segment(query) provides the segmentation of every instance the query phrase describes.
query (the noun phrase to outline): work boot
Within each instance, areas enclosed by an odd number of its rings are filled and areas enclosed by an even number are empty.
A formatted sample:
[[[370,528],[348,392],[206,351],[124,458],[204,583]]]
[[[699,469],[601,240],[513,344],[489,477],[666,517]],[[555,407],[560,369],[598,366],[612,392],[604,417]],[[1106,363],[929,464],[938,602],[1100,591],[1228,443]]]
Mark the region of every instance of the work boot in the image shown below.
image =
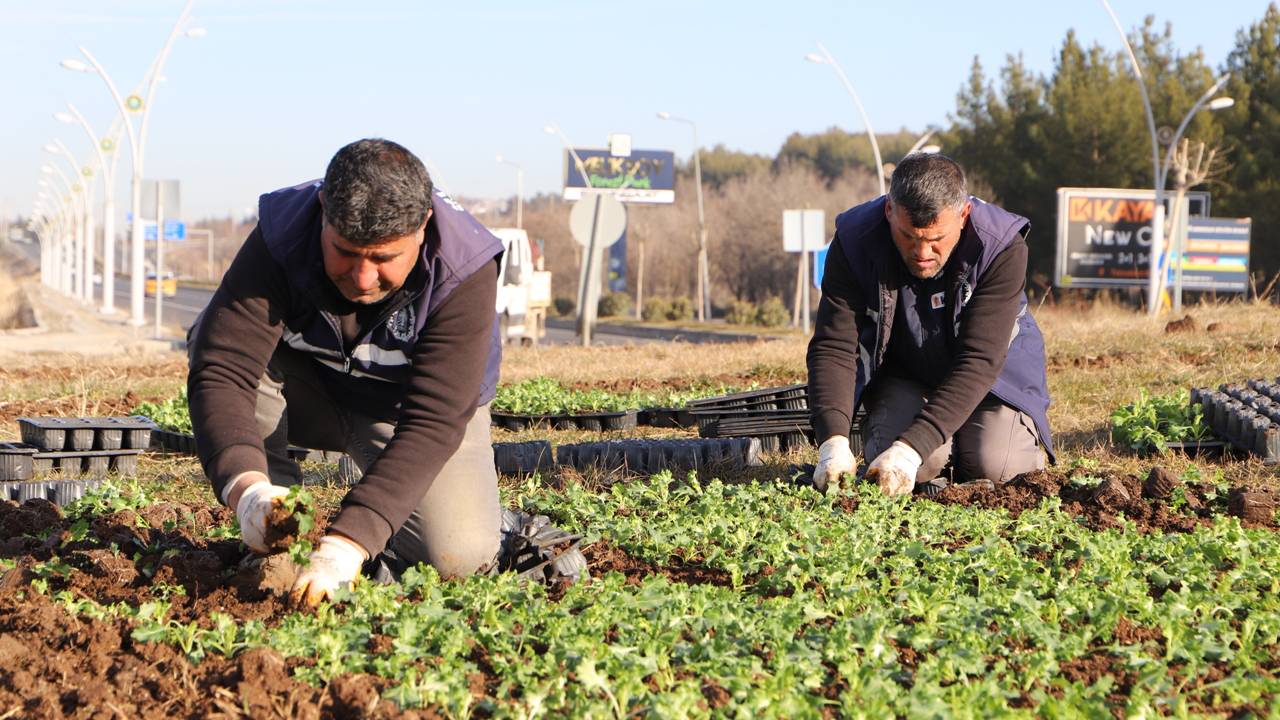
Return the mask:
[[[533,515],[519,510],[503,509],[501,520],[502,544],[496,569],[502,571],[516,571],[520,577],[551,584],[562,581],[575,582],[589,577],[586,561],[580,550],[581,536],[569,533],[554,526],[546,515]]]
[[[917,494],[921,494],[927,497],[935,497],[941,493],[950,484],[947,478],[943,477],[938,477],[926,482],[916,484],[913,492]]]

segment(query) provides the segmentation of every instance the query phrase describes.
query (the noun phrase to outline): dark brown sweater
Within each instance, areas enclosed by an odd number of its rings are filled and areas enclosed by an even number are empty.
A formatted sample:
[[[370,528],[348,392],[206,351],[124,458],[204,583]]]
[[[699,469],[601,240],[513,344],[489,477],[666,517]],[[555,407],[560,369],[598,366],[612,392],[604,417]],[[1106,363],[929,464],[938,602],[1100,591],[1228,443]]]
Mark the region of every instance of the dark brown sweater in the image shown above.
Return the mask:
[[[398,394],[399,412],[391,405],[374,416],[393,419],[397,424],[395,436],[342,503],[342,509],[330,527],[360,544],[371,556],[379,553],[420,502],[446,460],[457,450],[476,403],[492,338],[497,274],[495,270],[477,272],[461,283],[429,318],[412,351],[410,375]],[[229,480],[245,471],[267,471],[266,455],[255,419],[257,385],[283,333],[284,315],[294,296],[280,268],[270,254],[257,228],[243,245],[206,309],[191,351],[189,399],[200,459],[218,497]],[[363,382],[377,385],[371,391],[384,389],[386,382],[342,377],[342,384],[349,389]],[[318,365],[321,375],[336,371]]]
[[[994,259],[962,311],[952,359],[920,413],[899,437],[926,459],[960,428],[991,389],[1003,366],[1024,291],[1028,249],[1020,237]],[[813,421],[818,441],[849,432],[854,411],[854,390],[858,344],[858,317],[850,304],[852,298],[863,297],[838,242],[832,244],[828,253],[814,335],[808,349],[807,361]],[[922,384],[933,384],[921,377]]]

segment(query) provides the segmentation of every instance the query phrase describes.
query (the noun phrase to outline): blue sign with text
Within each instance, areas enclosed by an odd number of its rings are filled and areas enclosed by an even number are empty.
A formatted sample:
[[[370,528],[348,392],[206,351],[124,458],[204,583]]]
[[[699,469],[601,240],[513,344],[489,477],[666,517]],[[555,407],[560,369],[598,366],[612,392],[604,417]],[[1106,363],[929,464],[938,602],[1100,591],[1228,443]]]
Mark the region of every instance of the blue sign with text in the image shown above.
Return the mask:
[[[165,220],[165,226],[164,239],[167,241],[186,241],[186,229],[185,222],[174,220]],[[149,222],[144,225],[144,236],[146,241],[155,241],[157,236],[156,226],[156,222]]]

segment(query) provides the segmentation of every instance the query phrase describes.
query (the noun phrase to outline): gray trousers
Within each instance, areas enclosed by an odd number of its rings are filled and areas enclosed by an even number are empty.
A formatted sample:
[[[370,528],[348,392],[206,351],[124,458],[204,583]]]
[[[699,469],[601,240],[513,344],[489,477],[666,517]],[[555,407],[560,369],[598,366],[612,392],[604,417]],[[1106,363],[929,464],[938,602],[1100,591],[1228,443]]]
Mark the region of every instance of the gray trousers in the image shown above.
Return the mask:
[[[365,573],[385,581],[399,576],[404,570],[420,562],[432,565],[444,578],[467,575],[494,564],[499,551],[501,517],[494,457],[491,442],[489,404],[479,406],[467,424],[461,445],[446,462],[403,526],[394,534],[383,553],[366,565]],[[257,389],[256,424],[263,438],[268,464],[268,476],[274,485],[291,486],[301,482],[301,469],[287,454],[288,444],[347,453],[363,473],[375,461],[395,433],[395,420],[357,414],[331,398],[313,359],[282,344],[277,348]]]
[[[1003,483],[1022,473],[1045,468],[1047,459],[1033,421],[1029,416],[1005,404],[989,393],[962,426],[923,462],[916,478],[917,483],[932,481],[950,463],[954,482],[960,482],[984,478]],[[867,464],[886,450],[911,423],[926,403],[928,388],[908,379],[882,375],[876,378],[874,391],[869,398],[862,431]]]

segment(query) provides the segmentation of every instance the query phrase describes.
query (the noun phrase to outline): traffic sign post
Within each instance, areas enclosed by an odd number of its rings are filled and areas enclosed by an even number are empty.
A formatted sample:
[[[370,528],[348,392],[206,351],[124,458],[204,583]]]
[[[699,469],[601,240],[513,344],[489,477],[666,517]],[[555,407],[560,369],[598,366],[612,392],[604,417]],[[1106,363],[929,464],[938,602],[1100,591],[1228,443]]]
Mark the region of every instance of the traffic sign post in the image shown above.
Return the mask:
[[[575,204],[570,214],[570,228],[574,238],[586,251],[579,278],[577,330],[584,346],[589,346],[599,300],[603,249],[618,241],[626,227],[626,210],[616,197],[605,193],[588,191]]]
[[[174,220],[165,220],[164,240],[169,242],[180,241],[185,241],[187,238],[187,230],[185,222]],[[156,241],[157,237],[157,224],[153,221],[144,221],[144,236],[146,241]]]
[[[797,288],[797,297],[798,313],[803,330],[807,335],[810,319],[810,304],[809,253],[822,250],[825,242],[825,212],[820,209],[807,209],[805,210],[784,210],[783,219],[784,251],[799,253]]]

